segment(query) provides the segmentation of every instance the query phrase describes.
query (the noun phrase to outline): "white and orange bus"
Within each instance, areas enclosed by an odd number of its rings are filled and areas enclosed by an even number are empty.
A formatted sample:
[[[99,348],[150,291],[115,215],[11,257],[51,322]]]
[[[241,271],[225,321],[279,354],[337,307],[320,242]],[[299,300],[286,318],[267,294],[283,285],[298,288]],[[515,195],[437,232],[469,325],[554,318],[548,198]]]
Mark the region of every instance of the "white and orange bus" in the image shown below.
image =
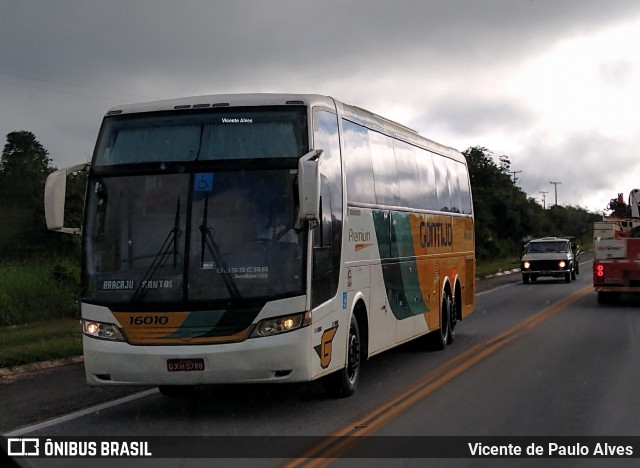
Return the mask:
[[[86,378],[90,385],[157,385],[165,395],[179,395],[200,384],[255,382],[292,382],[322,379],[329,395],[349,396],[357,389],[361,361],[417,337],[440,349],[453,340],[456,323],[475,309],[474,218],[466,160],[459,152],[426,139],[410,129],[362,109],[319,95],[246,94],[202,96],[116,107],[106,113],[91,163],[61,170],[49,176],[44,194],[49,229],[82,233],[82,328]],[[65,176],[80,169],[89,172],[83,229],[63,227]]]

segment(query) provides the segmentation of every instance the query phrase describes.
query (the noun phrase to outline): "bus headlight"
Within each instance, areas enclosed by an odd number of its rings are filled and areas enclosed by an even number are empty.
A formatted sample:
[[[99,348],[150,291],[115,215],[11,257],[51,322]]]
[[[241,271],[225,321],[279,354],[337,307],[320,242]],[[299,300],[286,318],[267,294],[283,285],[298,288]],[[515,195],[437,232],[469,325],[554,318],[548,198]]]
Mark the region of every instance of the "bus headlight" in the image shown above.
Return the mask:
[[[251,337],[258,337],[271,336],[292,331],[301,328],[311,325],[311,312],[308,311],[298,314],[266,319],[259,322],[252,332]]]
[[[83,319],[82,322],[83,333],[90,337],[113,341],[125,341],[123,336],[118,327],[113,324],[91,321]]]

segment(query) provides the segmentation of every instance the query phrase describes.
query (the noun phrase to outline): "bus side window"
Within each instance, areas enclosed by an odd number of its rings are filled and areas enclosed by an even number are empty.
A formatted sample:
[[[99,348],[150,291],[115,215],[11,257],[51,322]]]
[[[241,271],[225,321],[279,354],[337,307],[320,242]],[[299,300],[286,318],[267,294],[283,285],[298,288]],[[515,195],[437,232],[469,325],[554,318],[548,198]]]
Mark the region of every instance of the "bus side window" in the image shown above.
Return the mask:
[[[347,194],[347,199],[352,202],[376,204],[376,195],[374,181],[374,174],[372,164],[372,158],[369,140],[368,129],[359,125],[343,119],[344,139],[345,154],[344,158],[346,170]]]
[[[450,211],[457,213],[463,212],[462,201],[462,193],[460,185],[460,180],[459,173],[464,170],[463,165],[458,162],[451,159],[446,159],[446,166],[450,190],[451,204]]]
[[[434,166],[438,200],[438,205],[439,211],[447,212],[451,211],[451,201],[449,181],[446,165],[446,158],[440,157],[435,157],[433,160]]]
[[[416,208],[432,210],[439,210],[438,194],[435,171],[433,163],[433,154],[421,148],[417,150],[416,158],[420,199],[420,204]]]

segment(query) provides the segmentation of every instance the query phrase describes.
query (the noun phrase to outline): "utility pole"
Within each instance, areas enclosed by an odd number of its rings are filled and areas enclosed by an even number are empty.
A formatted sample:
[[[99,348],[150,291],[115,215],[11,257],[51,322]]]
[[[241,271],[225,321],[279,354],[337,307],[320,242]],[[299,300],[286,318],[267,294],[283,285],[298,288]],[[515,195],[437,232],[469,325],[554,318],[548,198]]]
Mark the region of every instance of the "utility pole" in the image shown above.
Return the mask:
[[[554,184],[555,194],[555,206],[557,206],[557,185],[562,183],[558,181],[558,182],[551,181],[548,183],[553,184]]]
[[[540,194],[541,192],[543,199],[543,209],[546,210],[546,194],[549,192],[547,191],[539,191]]]
[[[513,174],[513,182],[515,186],[516,183],[516,179],[515,174],[520,173],[523,171],[521,170],[519,171],[507,171],[512,174]]]

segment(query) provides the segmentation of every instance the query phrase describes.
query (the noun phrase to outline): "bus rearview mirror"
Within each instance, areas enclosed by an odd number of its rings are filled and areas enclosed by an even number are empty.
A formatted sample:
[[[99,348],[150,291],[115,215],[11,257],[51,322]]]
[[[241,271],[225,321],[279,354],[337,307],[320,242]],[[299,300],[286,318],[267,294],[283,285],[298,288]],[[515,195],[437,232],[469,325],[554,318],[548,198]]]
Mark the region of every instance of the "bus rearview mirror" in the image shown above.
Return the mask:
[[[301,222],[307,221],[313,224],[319,224],[320,218],[320,180],[319,159],[324,150],[312,150],[300,158],[298,162],[298,182],[299,208],[299,218]]]
[[[56,171],[48,176],[45,185],[45,215],[47,227],[50,230],[63,233],[78,234],[81,232],[81,228],[64,228],[64,214],[67,176],[75,172],[82,171],[88,171],[89,164],[84,163]]]

